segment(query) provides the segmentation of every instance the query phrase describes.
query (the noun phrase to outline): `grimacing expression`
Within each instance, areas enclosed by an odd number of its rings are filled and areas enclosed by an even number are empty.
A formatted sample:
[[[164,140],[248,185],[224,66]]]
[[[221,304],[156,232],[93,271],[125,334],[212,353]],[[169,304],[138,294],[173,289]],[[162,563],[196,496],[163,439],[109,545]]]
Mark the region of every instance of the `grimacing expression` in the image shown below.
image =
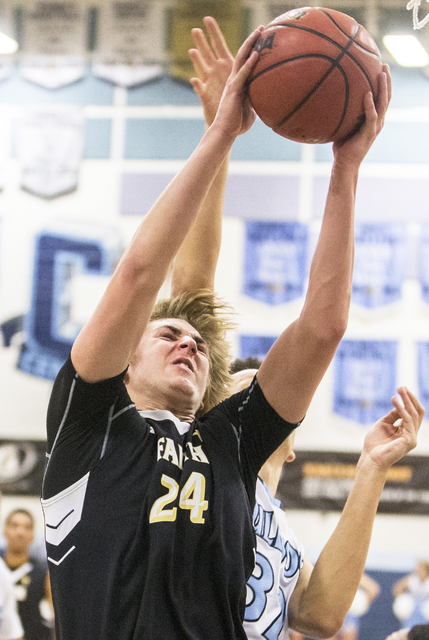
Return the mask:
[[[139,379],[138,384],[147,389],[166,389],[168,393],[176,393],[178,398],[188,397],[198,409],[205,391],[209,377],[208,347],[197,331],[185,320],[178,318],[167,318],[152,321],[148,324],[130,368],[134,367],[133,376],[137,374]]]

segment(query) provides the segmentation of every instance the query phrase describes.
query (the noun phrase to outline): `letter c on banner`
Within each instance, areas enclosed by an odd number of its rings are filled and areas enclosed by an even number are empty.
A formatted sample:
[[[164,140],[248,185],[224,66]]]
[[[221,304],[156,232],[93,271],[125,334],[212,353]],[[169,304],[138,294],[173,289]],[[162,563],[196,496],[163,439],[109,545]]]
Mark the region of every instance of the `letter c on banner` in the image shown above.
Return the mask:
[[[71,294],[71,283],[73,276],[82,274],[107,276],[112,273],[114,260],[118,254],[118,243],[116,235],[113,246],[111,232],[103,230],[104,234],[94,238],[72,236],[65,233],[46,231],[39,234],[36,239],[31,307],[26,319],[25,327],[27,335],[26,344],[22,345],[18,368],[30,374],[49,379],[53,379],[68,355],[74,339],[81,327],[71,322],[70,313],[72,303]]]

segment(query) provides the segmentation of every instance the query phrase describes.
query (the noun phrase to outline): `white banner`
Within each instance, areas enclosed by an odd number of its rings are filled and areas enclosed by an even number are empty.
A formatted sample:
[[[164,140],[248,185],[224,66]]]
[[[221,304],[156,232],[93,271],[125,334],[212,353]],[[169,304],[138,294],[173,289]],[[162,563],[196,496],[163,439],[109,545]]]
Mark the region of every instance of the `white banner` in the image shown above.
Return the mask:
[[[53,89],[68,85],[82,78],[86,71],[85,60],[87,33],[87,9],[79,3],[66,0],[57,0],[53,2],[34,2],[23,9],[23,55],[20,66],[20,72],[23,77],[46,88]]]
[[[137,85],[162,75],[163,71],[162,63],[165,59],[163,30],[164,26],[163,6],[156,2],[145,2],[141,0],[118,0],[104,4],[100,7],[97,54],[91,70],[94,75],[118,85],[128,87]]]
[[[21,184],[22,188],[36,195],[47,198],[52,198],[74,190],[77,186],[79,162],[81,158],[83,145],[83,115],[80,108],[67,105],[51,105],[47,107],[35,107],[27,110],[18,125],[17,148],[21,169]]]

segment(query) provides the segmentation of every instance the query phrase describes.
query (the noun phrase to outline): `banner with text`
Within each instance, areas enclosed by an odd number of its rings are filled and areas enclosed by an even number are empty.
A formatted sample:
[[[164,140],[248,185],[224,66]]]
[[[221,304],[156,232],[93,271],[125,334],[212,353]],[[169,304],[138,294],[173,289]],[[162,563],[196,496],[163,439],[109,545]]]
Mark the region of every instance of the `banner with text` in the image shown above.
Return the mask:
[[[307,249],[308,227],[300,223],[286,223],[247,221],[246,226],[246,239],[244,273],[244,292],[247,296],[271,305],[277,305],[289,302],[303,295],[307,261]]]
[[[327,451],[295,451],[297,457],[293,463],[285,463],[277,494],[285,509],[328,511],[341,511],[352,487],[359,454]],[[429,457],[409,455],[389,469],[387,481],[380,500],[378,511],[380,513],[429,515]]]
[[[334,399],[334,413],[364,425],[369,425],[388,413],[392,409],[391,398],[396,392],[397,346],[396,341],[343,340],[340,344],[334,359],[335,376]]]
[[[352,302],[370,308],[375,308],[400,300],[402,293],[402,287],[405,277],[406,251],[406,232],[405,225],[397,223],[398,224],[356,224],[356,246],[353,282],[353,293]]]

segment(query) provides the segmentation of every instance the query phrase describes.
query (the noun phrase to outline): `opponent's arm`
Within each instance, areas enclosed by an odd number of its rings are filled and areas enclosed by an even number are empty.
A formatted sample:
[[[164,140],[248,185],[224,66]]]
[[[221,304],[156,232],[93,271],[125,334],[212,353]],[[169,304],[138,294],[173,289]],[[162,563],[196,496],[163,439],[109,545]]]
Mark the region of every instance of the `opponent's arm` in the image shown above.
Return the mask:
[[[117,375],[126,368],[140,341],[148,321],[159,290],[165,279],[170,265],[195,219],[201,204],[219,168],[229,152],[235,137],[246,130],[252,123],[255,117],[245,92],[245,82],[258,57],[252,49],[261,32],[261,27],[252,33],[239,50],[225,88],[216,118],[189,159],[162,194],[139,226],[129,246],[124,253],[96,310],[77,338],[72,349],[73,364],[82,378],[88,382],[94,382]]]
[[[302,419],[318,386],[330,363],[347,326],[352,286],[352,275],[354,252],[354,209],[359,167],[383,125],[385,115],[390,98],[390,77],[387,65],[380,76],[379,98],[376,109],[370,92],[365,97],[366,122],[352,138],[333,144],[334,160],[329,189],[320,234],[312,262],[307,293],[301,316],[283,332],[265,358],[257,375],[258,381],[268,401],[284,419],[294,423]]]
[[[397,397],[392,398],[394,409],[376,423],[366,435],[363,450],[357,465],[354,484],[335,530],[326,544],[313,568],[307,559],[289,603],[289,627],[315,638],[324,638],[332,636],[340,629],[351,606],[363,573],[370,542],[373,525],[379,501],[390,467],[416,446],[418,432],[424,416],[424,410],[418,399],[404,387],[398,389],[402,404]]]
[[[174,262],[171,287],[173,296],[192,289],[205,288],[214,289],[215,272],[221,245],[223,205],[228,171],[229,153],[221,165],[204,199],[196,219],[180,248]],[[210,44],[201,28],[192,29],[192,34],[196,48],[189,51],[196,75],[191,82],[202,103],[207,129],[214,120],[226,82],[231,72],[234,60],[217,22],[211,17],[205,17],[204,22],[209,36]]]

